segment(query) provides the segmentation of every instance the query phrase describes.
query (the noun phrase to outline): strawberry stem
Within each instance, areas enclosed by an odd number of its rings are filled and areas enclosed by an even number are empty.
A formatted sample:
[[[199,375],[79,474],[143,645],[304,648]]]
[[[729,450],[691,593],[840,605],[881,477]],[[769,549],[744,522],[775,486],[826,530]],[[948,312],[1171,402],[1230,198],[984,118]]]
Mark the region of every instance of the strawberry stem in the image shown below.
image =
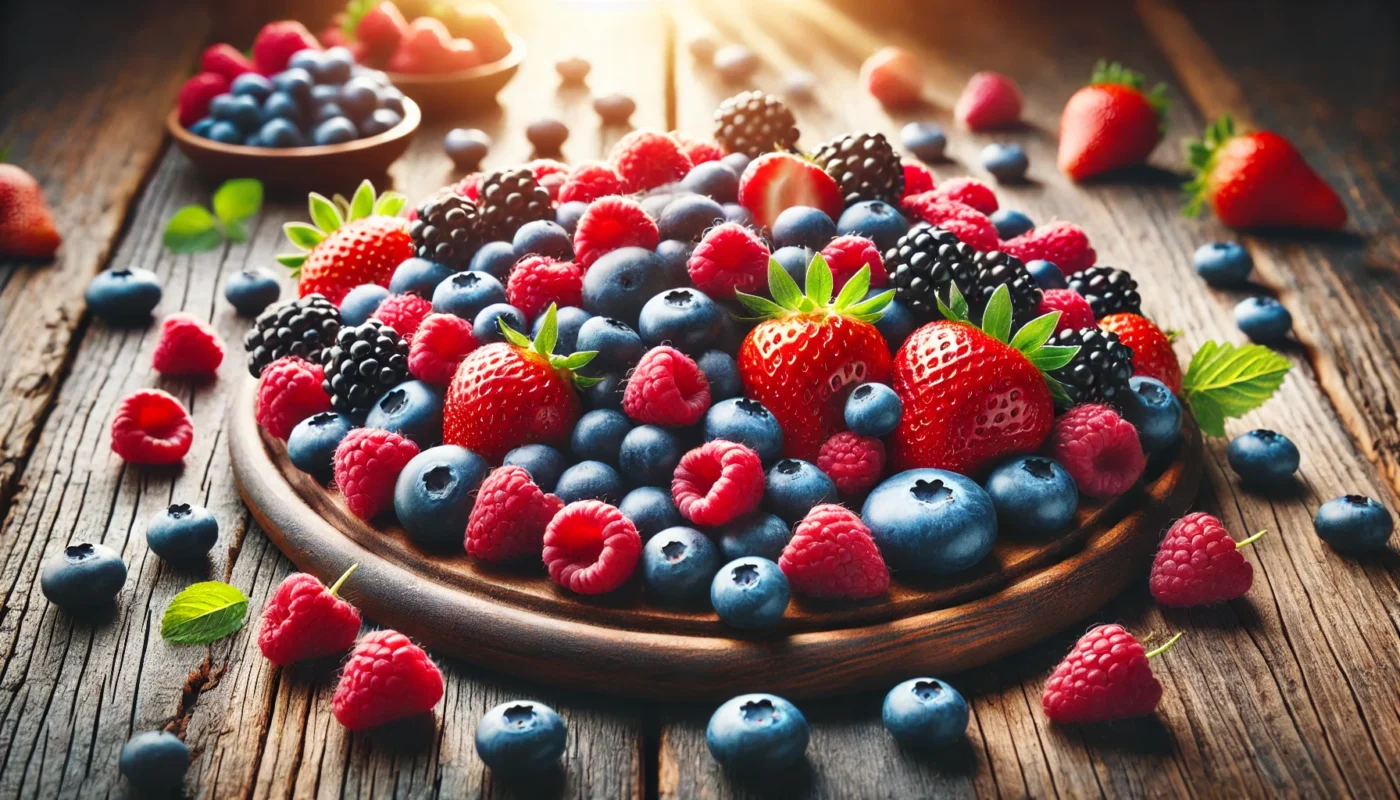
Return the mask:
[[[1250,544],[1258,540],[1268,532],[1267,529],[1259,532],[1247,538],[1236,543],[1236,548],[1238,549]]]
[[[331,595],[336,596],[338,591],[350,576],[359,567],[359,563],[354,563],[349,567],[329,589]]]
[[[1183,633],[1178,632],[1166,642],[1160,646],[1146,653],[1146,658],[1150,659],[1164,652],[1170,648],[1182,637]]]

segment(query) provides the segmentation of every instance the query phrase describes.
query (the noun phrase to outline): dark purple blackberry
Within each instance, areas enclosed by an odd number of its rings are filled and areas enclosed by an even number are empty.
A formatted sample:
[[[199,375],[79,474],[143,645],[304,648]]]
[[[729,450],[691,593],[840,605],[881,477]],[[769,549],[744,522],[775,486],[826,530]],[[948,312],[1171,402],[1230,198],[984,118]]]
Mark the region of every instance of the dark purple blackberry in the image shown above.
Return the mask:
[[[955,281],[971,305],[977,282],[976,252],[949,231],[921,222],[911,228],[884,256],[885,266],[897,298],[923,319],[932,319],[939,316],[937,299],[949,300],[949,285]]]
[[[726,153],[742,153],[751,158],[777,150],[792,150],[798,141],[799,131],[793,114],[777,97],[760,91],[746,91],[725,100],[715,112],[715,139]]]
[[[444,192],[430,198],[419,207],[417,219],[413,221],[409,230],[418,257],[463,271],[482,240],[479,230],[477,207],[472,201],[451,192]]]
[[[478,213],[480,229],[485,239],[511,241],[516,231],[527,222],[538,220],[553,220],[554,212],[548,191],[537,184],[529,167],[496,170],[484,176],[479,191]]]
[[[319,293],[314,293],[264,311],[245,334],[244,347],[248,354],[248,368],[253,377],[259,377],[264,368],[277,359],[290,355],[318,363],[323,349],[331,345],[342,325],[342,318],[338,309]]]
[[[1115,313],[1141,313],[1141,299],[1136,282],[1127,271],[1107,266],[1094,266],[1069,276],[1069,287],[1088,301],[1097,320]]]
[[[1098,402],[1116,405],[1129,389],[1129,379],[1133,376],[1132,350],[1121,342],[1116,333],[1096,328],[1065,329],[1050,338],[1047,344],[1063,346],[1079,346],[1080,350],[1067,365],[1051,373],[1062,385],[1072,405]]]
[[[376,319],[371,319],[358,326],[341,328],[333,344],[321,353],[325,376],[323,388],[330,397],[333,409],[346,414],[367,409],[390,389],[408,378],[408,345],[394,330]]]
[[[1013,306],[1013,325],[1019,327],[1034,318],[1039,309],[1043,294],[1041,288],[1020,260],[1002,251],[976,252],[974,262],[977,272],[975,297],[967,297],[970,307],[984,309],[998,286],[1007,285]]]
[[[904,180],[901,160],[883,134],[865,132],[841,136],[822,145],[813,156],[813,161],[839,184],[845,203],[849,205],[864,200],[880,200],[898,207],[903,194]]]

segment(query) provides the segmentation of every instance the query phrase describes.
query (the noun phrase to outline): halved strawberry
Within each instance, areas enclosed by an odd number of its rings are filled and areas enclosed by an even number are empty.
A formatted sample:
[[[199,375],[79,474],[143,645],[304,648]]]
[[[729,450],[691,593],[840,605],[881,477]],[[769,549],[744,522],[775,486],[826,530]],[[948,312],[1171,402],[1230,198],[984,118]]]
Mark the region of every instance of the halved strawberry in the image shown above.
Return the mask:
[[[748,165],[741,179],[738,196],[739,203],[753,213],[756,223],[769,228],[782,211],[793,206],[807,206],[821,209],[833,220],[838,219],[844,207],[841,190],[835,180],[815,164],[793,154],[776,152],[760,156]]]

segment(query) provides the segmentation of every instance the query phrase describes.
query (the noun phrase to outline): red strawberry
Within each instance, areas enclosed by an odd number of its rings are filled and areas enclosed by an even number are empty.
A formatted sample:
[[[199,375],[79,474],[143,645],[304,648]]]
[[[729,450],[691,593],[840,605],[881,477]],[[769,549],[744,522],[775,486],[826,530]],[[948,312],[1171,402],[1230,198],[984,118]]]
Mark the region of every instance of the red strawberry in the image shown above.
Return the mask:
[[[1020,118],[1022,107],[1022,96],[1018,86],[1013,80],[996,72],[984,71],[973,74],[955,103],[954,114],[957,121],[970,130],[979,131],[1014,125]]]
[[[419,17],[409,24],[404,37],[387,64],[389,71],[412,73],[425,73],[444,72],[467,69],[482,62],[474,46],[467,40],[453,39],[443,23],[432,17]]]
[[[297,277],[300,297],[319,292],[337,306],[349,291],[359,285],[372,283],[387,287],[394,271],[402,262],[414,255],[414,246],[408,231],[409,221],[396,216],[404,204],[403,196],[389,191],[375,200],[373,186],[365,180],[356,193],[352,208],[371,209],[366,217],[353,215],[347,222],[331,201],[316,192],[310,195],[310,215],[315,224],[285,223],[284,229],[293,245],[307,252],[276,256],[278,261],[294,270],[293,277]]]
[[[1253,567],[1241,554],[1240,549],[1262,537],[1265,531],[1237,543],[1218,519],[1201,511],[1182,518],[1171,526],[1161,544],[1153,563],[1150,580],[1151,593],[1158,602],[1166,606],[1185,607],[1225,602],[1243,596],[1252,585]]]
[[[228,92],[230,88],[230,81],[223,76],[213,72],[202,72],[188,79],[182,86],[177,97],[178,118],[181,126],[188,127],[207,115],[210,103],[214,97]]]
[[[357,20],[354,27],[355,38],[366,46],[369,52],[382,55],[392,53],[399,45],[406,35],[409,27],[407,21],[397,6],[389,0],[383,0],[374,5]]]
[[[1293,145],[1281,136],[1267,132],[1236,134],[1233,120],[1227,114],[1206,130],[1203,142],[1191,142],[1189,159],[1197,175],[1186,187],[1190,200],[1187,210],[1192,215],[1208,202],[1223,223],[1233,228],[1272,227],[1339,229],[1345,225],[1348,213],[1335,191],[1313,171]]]
[[[1144,91],[1144,77],[1117,64],[1100,61],[1093,71],[1090,84],[1076,92],[1069,100],[1062,114],[1058,158],[1058,168],[1075,182],[1116,169],[1142,163],[1162,139],[1166,129],[1166,109],[1165,86],[1160,84],[1149,92]]]
[[[221,43],[210,46],[202,55],[200,68],[202,72],[219,74],[231,82],[240,75],[256,71],[253,62],[241,52],[228,43]]]
[[[39,182],[19,166],[0,163],[0,257],[41,260],[52,258],[62,239],[56,229],[52,212],[45,202]]]
[[[1098,322],[1100,328],[1116,333],[1122,343],[1133,350],[1134,374],[1159,379],[1174,393],[1181,394],[1183,376],[1180,364],[1169,339],[1154,323],[1138,314],[1128,313],[1119,313],[1106,316]]]
[[[1180,637],[1179,633],[1156,650],[1146,652],[1139,641],[1118,624],[1095,626],[1085,634],[1057,667],[1046,684],[1042,699],[1042,706],[1048,718],[1055,722],[1070,724],[1104,722],[1148,715],[1154,712],[1162,693],[1162,688],[1152,672],[1147,660],[1167,650]]]
[[[745,170],[741,179],[738,196],[739,203],[753,213],[756,222],[763,227],[770,227],[782,211],[793,206],[808,206],[820,209],[833,219],[839,218],[845,206],[841,190],[834,179],[813,163],[793,154],[785,153],[768,153],[752,161]]]
[[[338,596],[337,592],[359,565],[353,563],[329,589],[313,575],[295,572],[282,582],[264,608],[258,642],[261,651],[273,664],[286,665],[299,661],[342,653],[353,645],[361,627],[361,615],[355,607]]]
[[[268,23],[258,32],[253,44],[253,63],[261,74],[270,76],[285,69],[292,55],[303,49],[321,49],[320,44],[311,32],[301,23],[294,20],[282,20]]]
[[[870,282],[870,268],[862,267],[832,300],[833,277],[825,259],[817,255],[808,269],[806,295],[775,261],[769,265],[769,287],[775,302],[739,291],[736,296],[751,311],[765,318],[743,339],[738,356],[739,372],[748,396],[762,403],[777,419],[783,431],[786,455],[815,462],[823,441],[844,428],[844,406],[850,391],[863,382],[888,382],[892,367],[887,344],[874,325],[892,296],[891,291],[864,301]]]

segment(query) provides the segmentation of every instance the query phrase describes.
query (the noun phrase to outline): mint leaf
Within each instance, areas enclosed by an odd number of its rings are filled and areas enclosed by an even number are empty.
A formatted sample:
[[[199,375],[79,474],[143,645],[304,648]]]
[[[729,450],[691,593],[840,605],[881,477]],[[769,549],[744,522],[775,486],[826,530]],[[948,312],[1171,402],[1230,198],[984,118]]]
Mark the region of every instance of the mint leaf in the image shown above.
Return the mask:
[[[245,178],[226,181],[215,192],[212,199],[213,211],[218,220],[227,227],[250,218],[260,210],[263,200],[263,186],[258,180]]]
[[[173,644],[206,644],[228,636],[241,628],[246,620],[249,599],[236,587],[217,581],[194,583],[178,594],[167,608],[163,617],[160,631],[163,639]]]
[[[1228,343],[1208,341],[1195,352],[1183,381],[1183,392],[1202,430],[1211,436],[1224,436],[1224,421],[1229,418],[1237,418],[1263,404],[1278,390],[1292,365],[1287,358],[1261,345],[1248,345],[1241,347]]]
[[[214,216],[205,208],[195,205],[190,205],[177,210],[167,223],[163,233],[162,241],[165,247],[174,253],[181,254],[208,251],[218,246],[223,239]]]

